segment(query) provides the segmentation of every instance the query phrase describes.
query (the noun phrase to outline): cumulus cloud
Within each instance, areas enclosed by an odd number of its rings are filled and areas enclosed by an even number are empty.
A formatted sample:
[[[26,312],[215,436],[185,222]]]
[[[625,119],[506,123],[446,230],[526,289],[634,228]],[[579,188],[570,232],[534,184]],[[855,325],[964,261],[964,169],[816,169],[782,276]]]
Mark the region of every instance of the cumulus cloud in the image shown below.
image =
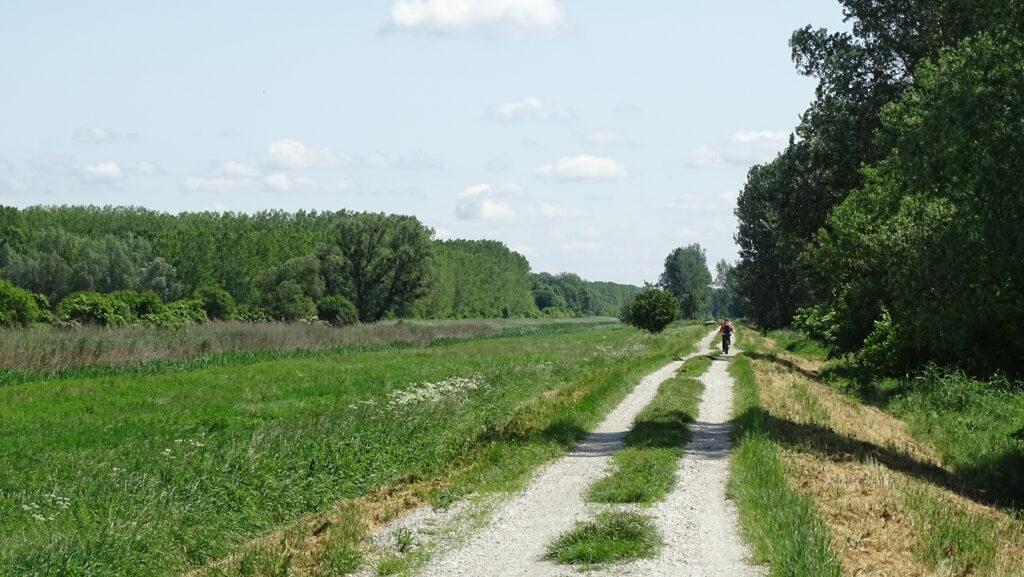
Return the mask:
[[[100,127],[91,126],[89,127],[80,127],[71,135],[74,142],[87,144],[98,143],[112,140],[118,137],[116,133]]]
[[[86,166],[81,170],[87,179],[94,182],[114,182],[120,180],[123,174],[121,167],[115,162],[111,161],[107,161],[94,165]]]
[[[530,96],[521,100],[500,104],[492,110],[492,115],[501,121],[510,122],[530,120],[538,121],[565,120],[572,118],[572,113],[566,109],[548,104],[536,97]]]
[[[148,161],[143,161],[138,163],[130,169],[130,172],[140,175],[156,175],[163,174],[164,170],[158,164]]]
[[[706,145],[702,145],[691,151],[685,162],[686,166],[694,168],[711,168],[724,166],[725,163],[720,153],[716,150]]]
[[[348,159],[334,155],[327,147],[311,147],[300,141],[289,138],[283,138],[268,144],[267,149],[267,165],[277,168],[302,168],[330,166],[344,163]]]
[[[494,197],[492,187],[486,183],[466,187],[461,194],[456,209],[456,216],[461,220],[507,220],[515,218],[517,214],[516,210],[508,203]]]
[[[581,209],[576,207],[572,207],[556,204],[545,204],[541,204],[541,217],[545,219],[574,219],[583,217],[586,213]]]
[[[686,166],[697,168],[709,168],[730,165],[739,165],[744,166],[768,161],[772,158],[787,145],[789,135],[785,132],[777,131],[737,131],[730,136],[728,141],[714,147],[707,145],[703,145],[693,150],[685,161]]]
[[[259,168],[235,161],[226,161],[218,173],[222,176],[240,178],[257,178],[261,176],[262,172]]]
[[[555,30],[566,22],[565,12],[556,0],[396,0],[390,8],[390,23],[398,29],[418,29],[446,33],[478,30],[531,31]]]
[[[577,156],[563,158],[554,163],[541,165],[535,172],[540,176],[564,182],[587,180],[609,180],[623,178],[627,175],[624,164],[610,158],[582,154]]]
[[[263,179],[265,186],[269,189],[276,192],[286,192],[293,189],[312,188],[318,187],[315,181],[307,177],[297,177],[293,178],[283,173],[275,173],[267,176]]]

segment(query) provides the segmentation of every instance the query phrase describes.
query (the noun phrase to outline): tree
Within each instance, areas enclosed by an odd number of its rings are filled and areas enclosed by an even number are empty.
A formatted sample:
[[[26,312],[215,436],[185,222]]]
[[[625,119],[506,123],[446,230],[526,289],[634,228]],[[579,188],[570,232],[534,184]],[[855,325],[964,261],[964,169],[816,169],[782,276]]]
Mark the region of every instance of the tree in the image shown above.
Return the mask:
[[[737,292],[735,268],[723,259],[716,263],[716,270],[713,284],[712,305],[712,315],[717,318],[722,317],[738,318],[744,315],[744,303],[742,298]]]
[[[692,244],[686,247],[677,248],[666,257],[664,271],[660,278],[660,286],[675,296],[679,301],[681,313],[685,318],[696,319],[706,314],[711,300],[711,275],[707,267],[705,251],[697,244]]]
[[[399,314],[427,293],[432,260],[431,230],[423,226],[416,217],[378,213],[359,213],[343,216],[336,225],[333,241],[316,251],[322,265],[327,289],[330,294],[342,294],[356,305],[361,322],[372,322],[380,320],[388,313]]]
[[[647,285],[622,307],[620,318],[626,323],[654,334],[659,333],[674,320],[678,317],[680,311],[678,299],[672,294],[659,289],[651,285]]]
[[[331,325],[340,326],[354,324],[358,322],[358,312],[352,302],[340,295],[328,295],[319,300],[316,304],[318,318],[331,324]]]
[[[235,306],[234,299],[227,291],[220,287],[214,286],[207,286],[196,289],[193,296],[202,303],[202,307],[205,311],[207,316],[210,320],[228,320],[233,318]]]
[[[0,278],[0,326],[27,326],[39,319],[41,315],[37,300],[31,292],[15,286],[7,280]]]
[[[320,260],[312,256],[291,258],[278,266],[267,269],[258,277],[256,283],[260,291],[262,304],[271,318],[284,321],[293,321],[315,317],[317,313],[315,302],[324,294],[325,282],[321,276]]]

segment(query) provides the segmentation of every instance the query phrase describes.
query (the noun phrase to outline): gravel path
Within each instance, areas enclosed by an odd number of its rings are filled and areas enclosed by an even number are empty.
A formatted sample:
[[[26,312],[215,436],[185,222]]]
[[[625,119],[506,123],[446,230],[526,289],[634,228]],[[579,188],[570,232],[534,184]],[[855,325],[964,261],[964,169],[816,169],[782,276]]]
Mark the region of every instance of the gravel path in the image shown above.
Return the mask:
[[[548,544],[579,521],[589,520],[605,506],[583,503],[582,494],[587,487],[607,473],[609,457],[622,448],[622,439],[640,410],[652,400],[660,384],[675,374],[684,360],[709,351],[715,333],[711,333],[698,343],[697,351],[648,375],[624,400],[571,454],[542,468],[526,489],[496,507],[488,525],[460,541],[459,546],[450,548],[439,542],[436,556],[419,574],[428,577],[518,576],[549,577],[580,575],[574,568],[539,560]],[[706,387],[698,422],[693,425],[694,434],[680,465],[678,487],[664,502],[643,511],[654,516],[667,545],[659,557],[586,573],[592,576],[752,576],[764,573],[743,563],[747,554],[736,534],[736,513],[724,495],[727,465],[729,419],[732,403],[732,381],[726,371],[728,359],[716,360],[703,378]],[[426,513],[419,516],[431,524]]]

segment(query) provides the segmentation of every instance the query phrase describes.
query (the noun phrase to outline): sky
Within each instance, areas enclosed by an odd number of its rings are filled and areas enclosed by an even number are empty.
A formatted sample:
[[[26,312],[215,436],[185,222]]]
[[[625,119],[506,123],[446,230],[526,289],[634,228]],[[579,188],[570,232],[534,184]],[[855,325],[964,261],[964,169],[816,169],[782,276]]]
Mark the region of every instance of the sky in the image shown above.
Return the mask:
[[[367,211],[415,215],[441,239],[493,239],[526,256],[534,271],[573,272],[588,280],[634,284],[656,281],[671,250],[699,242],[713,271],[717,260],[736,261],[734,204],[751,165],[770,161],[784,146],[814,94],[815,80],[799,76],[790,60],[789,34],[806,25],[844,30],[840,4],[821,0],[698,2],[677,1],[547,0],[176,1],[172,2],[3,0],[0,15],[0,205],[132,205],[172,213],[200,211]]]

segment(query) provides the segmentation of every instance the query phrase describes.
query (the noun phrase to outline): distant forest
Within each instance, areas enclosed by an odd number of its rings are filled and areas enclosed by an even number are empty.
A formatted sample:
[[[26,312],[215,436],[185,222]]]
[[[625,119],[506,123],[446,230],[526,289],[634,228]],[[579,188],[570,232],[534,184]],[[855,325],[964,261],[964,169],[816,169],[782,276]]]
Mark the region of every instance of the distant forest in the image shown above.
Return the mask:
[[[338,324],[394,318],[453,318],[617,316],[623,302],[638,291],[638,287],[607,282],[589,282],[572,273],[532,273],[527,259],[497,241],[433,240],[430,231],[413,217],[367,213],[266,211],[253,214],[201,212],[173,215],[136,207],[52,206],[21,209],[0,206],[0,324],[14,325],[34,322],[179,324],[204,318],[237,318],[245,320],[323,320]]]

